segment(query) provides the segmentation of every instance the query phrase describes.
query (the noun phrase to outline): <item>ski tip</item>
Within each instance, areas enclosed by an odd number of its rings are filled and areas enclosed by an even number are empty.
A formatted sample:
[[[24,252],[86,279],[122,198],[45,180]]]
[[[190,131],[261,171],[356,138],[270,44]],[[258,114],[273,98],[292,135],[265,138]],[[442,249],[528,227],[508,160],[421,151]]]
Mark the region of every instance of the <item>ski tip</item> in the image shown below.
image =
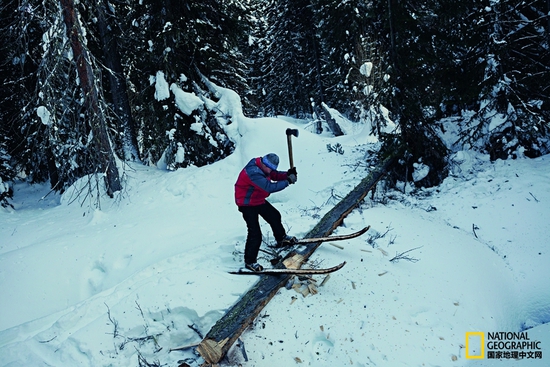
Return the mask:
[[[246,268],[239,268],[238,270],[230,271],[228,271],[228,274],[239,275],[262,275],[263,273],[263,271],[253,271]]]
[[[229,274],[242,274],[247,272],[248,271],[244,268],[239,268],[238,270],[228,271]]]

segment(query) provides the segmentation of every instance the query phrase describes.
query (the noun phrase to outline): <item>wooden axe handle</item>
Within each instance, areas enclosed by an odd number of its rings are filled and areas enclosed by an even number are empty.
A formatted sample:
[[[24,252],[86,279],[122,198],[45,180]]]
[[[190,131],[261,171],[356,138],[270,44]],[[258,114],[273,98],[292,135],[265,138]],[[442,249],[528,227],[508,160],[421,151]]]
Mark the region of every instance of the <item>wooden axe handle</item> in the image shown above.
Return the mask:
[[[288,147],[289,157],[290,168],[293,168],[294,166],[293,159],[292,148],[291,135],[287,135],[287,143]]]

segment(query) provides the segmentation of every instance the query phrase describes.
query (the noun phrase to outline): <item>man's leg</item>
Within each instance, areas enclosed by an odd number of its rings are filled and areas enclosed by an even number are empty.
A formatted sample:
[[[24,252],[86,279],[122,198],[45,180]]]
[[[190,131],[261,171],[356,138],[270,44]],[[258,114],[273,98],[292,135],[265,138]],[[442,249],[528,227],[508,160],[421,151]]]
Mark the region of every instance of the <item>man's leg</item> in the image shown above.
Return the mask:
[[[280,212],[268,202],[266,200],[265,204],[258,206],[259,210],[258,212],[261,217],[270,225],[274,236],[276,241],[279,242],[285,237],[286,232],[282,224],[281,220],[282,220]]]
[[[246,264],[252,264],[257,262],[257,258],[261,244],[262,238],[261,229],[259,224],[258,213],[258,206],[253,206],[251,207],[238,207],[242,214],[247,226],[247,237],[246,241],[244,259]]]

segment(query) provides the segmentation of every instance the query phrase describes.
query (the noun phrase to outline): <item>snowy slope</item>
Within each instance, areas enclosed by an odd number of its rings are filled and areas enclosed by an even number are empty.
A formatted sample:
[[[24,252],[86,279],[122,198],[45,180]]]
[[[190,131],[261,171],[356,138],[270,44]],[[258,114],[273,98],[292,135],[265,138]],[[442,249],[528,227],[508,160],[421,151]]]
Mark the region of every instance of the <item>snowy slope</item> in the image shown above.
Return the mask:
[[[210,166],[169,172],[139,165],[127,166],[125,189],[115,200],[103,199],[101,209],[93,209],[71,202],[71,192],[58,196],[43,186],[15,185],[14,210],[0,210],[0,366],[129,366],[150,365],[177,366],[184,360],[193,367],[203,362],[191,350],[169,352],[170,348],[195,343],[256,280],[252,277],[229,275],[226,271],[241,267],[246,228],[233,202],[233,184],[240,170],[250,158],[272,152],[280,154],[282,169],[288,167],[285,130],[289,127],[302,129],[293,146],[299,182],[269,199],[283,213],[283,223],[296,237],[306,234],[331,207],[369,172],[365,164],[357,164],[375,141],[364,131],[338,138],[310,134],[299,123],[280,118],[249,119],[237,113],[230,131],[238,146],[234,154]],[[349,233],[370,223],[372,230],[360,238],[339,243],[343,249],[323,243],[311,260],[330,266],[346,260],[348,264],[317,289],[319,293],[305,297],[291,289],[282,289],[242,338],[248,362],[239,348],[231,349],[227,365],[259,366],[288,365],[337,366],[548,366],[550,356],[550,327],[550,306],[549,267],[550,157],[490,163],[483,156],[461,151],[455,156],[457,173],[439,187],[410,194],[378,191],[375,201],[368,200],[345,220],[338,233]],[[529,336],[542,342],[543,358],[538,360],[504,361],[478,361],[465,359],[465,333],[471,331],[519,331],[529,327]],[[389,262],[394,255],[410,250],[411,261]],[[342,144],[344,155],[326,150],[328,144]],[[385,236],[374,240],[373,234],[389,231]],[[269,228],[264,225],[264,235],[269,239]]]

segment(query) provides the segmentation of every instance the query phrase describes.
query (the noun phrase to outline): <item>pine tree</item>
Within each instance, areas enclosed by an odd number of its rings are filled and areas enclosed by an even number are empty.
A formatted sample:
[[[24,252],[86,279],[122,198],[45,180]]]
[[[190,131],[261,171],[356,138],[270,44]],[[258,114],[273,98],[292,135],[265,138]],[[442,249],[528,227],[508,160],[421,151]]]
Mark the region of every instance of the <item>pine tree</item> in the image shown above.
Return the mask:
[[[379,134],[388,122],[384,105],[388,104],[391,92],[390,75],[390,63],[381,42],[377,28],[377,14],[372,2],[366,2],[359,0],[348,1],[314,0],[317,29],[321,52],[321,58],[322,62],[321,73],[326,103],[354,121],[371,124],[374,133]]]
[[[100,88],[96,82],[89,55],[82,41],[83,35],[80,22],[72,0],[61,0],[63,19],[66,27],[67,37],[70,43],[83,96],[85,110],[91,121],[90,125],[90,129],[93,135],[93,156],[92,154],[93,169],[97,172],[104,175],[107,194],[112,197],[114,193],[122,189],[119,174],[109,136],[107,132],[105,117],[101,108],[98,89]]]
[[[123,14],[126,36],[123,44],[126,73],[133,92],[131,98],[134,109],[134,116],[139,123],[140,147],[144,160],[152,165],[162,160],[171,170],[192,164],[201,166],[218,160],[231,152],[234,146],[223,130],[223,123],[230,123],[227,116],[217,119],[218,111],[209,109],[206,103],[192,111],[184,112],[175,104],[174,93],[194,94],[198,98],[216,101],[218,97],[210,87],[212,82],[221,87],[230,87],[241,93],[246,89],[237,45],[244,34],[239,15],[242,10],[238,2],[215,0],[196,2],[175,2],[166,0],[161,2],[153,1],[132,2]],[[169,92],[159,93],[157,89],[162,85]]]
[[[266,36],[268,44],[262,60],[262,69],[263,79],[260,85],[264,98],[264,103],[267,115],[284,114],[302,118],[312,114],[311,99],[323,100],[322,90],[319,86],[318,47],[313,20],[312,8],[309,0],[286,0],[274,2],[267,12],[269,28]]]
[[[477,23],[479,31],[485,38],[483,53],[484,76],[480,83],[483,88],[479,96],[480,108],[470,121],[465,132],[464,140],[474,145],[481,144],[481,148],[488,152],[492,159],[527,156],[536,157],[550,152],[550,135],[548,121],[550,121],[550,92],[547,87],[550,83],[550,59],[548,13],[550,6],[547,1],[533,1],[519,3],[510,1],[493,2],[491,7],[486,7],[482,16]]]
[[[6,152],[3,156],[11,155],[13,168],[30,176],[29,180],[42,181],[48,178],[47,166],[44,154],[40,154],[37,148],[43,140],[40,125],[31,127],[31,121],[35,115],[35,101],[36,97],[37,73],[42,57],[40,50],[41,37],[46,31],[44,19],[47,17],[48,11],[43,4],[36,6],[28,1],[13,1],[3,1],[0,7],[0,46],[2,59],[0,61],[0,74],[2,86],[0,90],[0,118],[2,122],[0,144],[4,145]],[[4,180],[10,175],[5,174]]]
[[[240,49],[243,55],[243,61],[246,66],[245,76],[249,86],[248,90],[244,93],[243,109],[246,115],[253,116],[262,116],[266,115],[266,110],[265,97],[266,93],[265,84],[265,76],[262,70],[262,62],[264,55],[267,55],[269,44],[267,33],[269,26],[268,21],[267,12],[273,5],[273,0],[256,0],[248,3],[246,10],[246,14],[243,20],[246,22],[248,34],[241,40]]]
[[[8,152],[7,143],[5,140],[7,140],[7,135],[5,131],[3,126],[0,126],[0,205],[3,207],[11,206],[7,200],[13,196],[12,182],[16,176],[15,170],[12,166],[12,161],[11,157]]]
[[[124,158],[127,161],[140,161],[140,155],[137,140],[137,130],[129,100],[127,85],[118,44],[121,44],[120,23],[121,19],[118,19],[114,11],[114,7],[104,0],[90,3],[87,8],[93,12],[90,15],[92,21],[88,22],[90,30],[94,30],[97,23],[97,36],[98,47],[101,51],[96,51],[98,55],[101,55],[105,66],[105,71],[101,74],[104,76],[103,80],[103,84],[110,89],[110,93],[105,93],[106,98],[110,103],[112,113],[113,129],[116,133],[113,140],[119,156]]]
[[[437,59],[432,39],[436,29],[433,25],[435,16],[434,9],[438,2],[421,1],[403,2],[388,0],[385,4],[380,3],[376,11],[383,16],[377,23],[381,37],[384,41],[391,65],[392,91],[392,98],[388,107],[392,118],[399,126],[399,135],[384,135],[384,145],[381,155],[392,155],[398,152],[400,164],[394,167],[394,177],[404,182],[413,181],[414,164],[424,164],[430,168],[428,175],[415,184],[423,186],[437,186],[447,174],[446,169],[447,150],[435,129],[435,107],[440,99],[440,93],[432,87],[437,69]]]

